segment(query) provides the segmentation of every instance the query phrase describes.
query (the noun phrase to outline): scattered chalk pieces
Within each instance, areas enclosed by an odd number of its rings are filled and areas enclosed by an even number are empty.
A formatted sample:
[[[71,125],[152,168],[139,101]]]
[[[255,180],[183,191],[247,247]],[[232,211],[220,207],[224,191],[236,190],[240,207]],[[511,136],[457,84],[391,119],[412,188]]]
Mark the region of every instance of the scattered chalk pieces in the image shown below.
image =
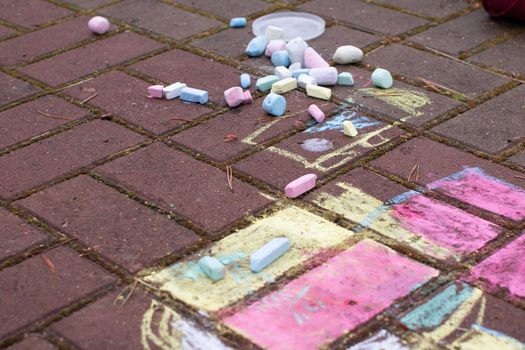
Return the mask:
[[[224,91],[224,95],[225,99],[226,102],[229,107],[236,107],[242,104],[244,100],[244,95],[243,91],[241,87],[233,87]]]
[[[251,57],[256,57],[260,56],[264,53],[266,48],[267,42],[266,38],[263,36],[257,36],[250,41],[245,51],[246,54]]]
[[[315,78],[317,82],[318,85],[334,85],[337,83],[338,75],[337,69],[334,67],[326,67],[324,68],[314,68],[310,69],[309,74],[311,76]]]
[[[187,86],[186,84],[178,82],[175,83],[163,88],[164,96],[168,99],[173,99],[178,97],[181,95],[182,89],[186,88]]]
[[[240,79],[240,84],[242,88],[246,89],[250,87],[251,83],[251,79],[249,74],[243,73],[245,74],[241,74]]]
[[[243,104],[248,104],[253,102],[253,98],[250,91],[249,90],[245,90],[243,94]]]
[[[205,104],[208,102],[208,92],[206,91],[188,87],[184,88],[183,88],[180,95],[180,99],[187,102],[192,102],[196,103]]]
[[[278,77],[279,79],[280,80],[290,78],[294,77],[293,76],[292,72],[287,68],[283,66],[279,66],[274,68],[274,75]]]
[[[273,53],[282,50],[286,50],[286,44],[283,40],[279,39],[275,40],[270,40],[267,45],[265,51],[265,56],[270,57],[271,57]]]
[[[324,121],[325,117],[325,115],[322,111],[317,105],[313,104],[311,104],[308,109],[309,114],[320,124]]]
[[[284,35],[284,30],[278,27],[271,25],[270,25],[266,28],[265,33],[265,37],[267,41],[274,40],[283,39]]]
[[[250,268],[252,272],[257,273],[261,271],[280,257],[287,252],[290,248],[290,242],[288,238],[284,237],[278,237],[274,238],[256,251],[250,255]]]
[[[331,89],[311,84],[307,84],[306,87],[307,94],[308,96],[316,98],[325,100],[329,100],[331,96]]]
[[[315,187],[317,178],[317,175],[313,174],[308,174],[303,176],[289,183],[285,188],[285,193],[286,197],[291,198],[295,198],[307,192]]]
[[[388,89],[392,87],[393,83],[393,79],[390,72],[387,70],[380,68],[378,68],[373,71],[371,78],[373,85],[384,89]]]
[[[354,84],[354,82],[352,74],[348,72],[343,72],[338,75],[337,83],[338,85],[349,86],[353,86]]]
[[[104,17],[100,16],[96,16],[92,18],[91,18],[88,23],[88,27],[91,32],[101,35],[107,33],[110,27],[110,24],[108,20]]]
[[[347,120],[343,122],[343,130],[345,135],[352,137],[354,137],[358,135],[358,132],[352,122]]]
[[[312,47],[309,47],[305,49],[304,54],[304,66],[307,68],[328,68],[329,64],[323,59],[321,55],[316,52]]]
[[[280,95],[273,93],[269,93],[266,97],[263,102],[262,106],[264,111],[272,115],[277,116],[282,116],[286,110],[286,101],[284,97]]]
[[[231,19],[229,24],[231,28],[242,28],[246,26],[247,25],[247,21],[246,18],[242,17],[237,17]]]
[[[291,63],[288,54],[289,53],[285,50],[281,50],[274,52],[271,56],[271,61],[274,66],[280,66],[289,67]]]
[[[219,281],[225,277],[225,268],[223,264],[215,257],[206,256],[199,259],[199,267],[204,274],[208,277],[214,281]]]
[[[347,46],[342,46],[337,49],[333,57],[334,62],[338,64],[348,64],[355,63],[361,61],[364,56],[362,50],[354,46],[350,45],[345,45]]]
[[[262,91],[269,91],[274,83],[278,81],[279,81],[279,77],[275,75],[270,75],[258,79],[256,82],[256,86],[257,90]]]
[[[150,97],[161,99],[163,98],[163,92],[164,86],[160,85],[152,85],[147,88],[148,93]]]
[[[317,85],[316,79],[306,74],[302,74],[297,78],[298,80],[298,84],[300,88],[306,89],[307,85],[311,84],[312,85]]]
[[[298,85],[297,84],[297,80],[293,78],[287,78],[282,80],[281,80],[273,84],[271,91],[272,93],[279,94],[283,94],[289,91],[296,89]]]

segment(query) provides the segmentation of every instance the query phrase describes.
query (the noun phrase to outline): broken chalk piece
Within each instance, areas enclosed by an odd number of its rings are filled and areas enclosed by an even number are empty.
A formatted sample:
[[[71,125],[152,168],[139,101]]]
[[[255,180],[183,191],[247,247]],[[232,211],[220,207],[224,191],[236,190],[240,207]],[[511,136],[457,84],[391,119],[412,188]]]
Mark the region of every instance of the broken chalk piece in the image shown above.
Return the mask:
[[[244,100],[244,95],[243,91],[241,87],[233,87],[224,91],[224,95],[226,102],[229,107],[236,107],[242,104]]]
[[[271,57],[271,61],[274,66],[282,66],[286,67],[290,66],[290,61],[287,50],[281,50],[273,53]]]
[[[290,249],[290,242],[288,238],[284,237],[278,237],[274,238],[256,251],[251,254],[250,259],[250,268],[252,272],[256,273],[261,271],[276,260]]]
[[[289,91],[296,89],[298,85],[297,84],[297,80],[293,78],[287,78],[282,80],[281,80],[273,84],[271,91],[273,93],[279,94],[283,94]]]
[[[197,102],[201,104],[204,104],[208,102],[208,92],[206,91],[188,87],[184,88],[183,88],[180,95],[180,99],[184,101],[191,102]]]
[[[308,45],[301,37],[296,37],[298,38],[293,39],[286,44],[286,49],[288,52],[291,63],[300,63],[303,68],[304,66],[304,52]]]
[[[251,83],[251,79],[249,74],[245,73],[240,75],[240,83],[241,87],[245,89],[250,87]]]
[[[178,82],[175,83],[170,85],[166,87],[164,87],[163,91],[166,98],[167,99],[173,99],[180,96],[182,89],[186,88],[187,86],[186,84]]]
[[[279,39],[275,40],[270,40],[267,45],[265,51],[265,56],[270,57],[271,57],[274,52],[282,50],[286,50],[286,44],[283,40]]]
[[[225,277],[225,268],[223,264],[215,257],[206,256],[199,259],[199,267],[204,274],[208,277],[214,281],[219,281]]]
[[[334,54],[333,59],[336,63],[341,64],[349,64],[358,62],[362,60],[363,54],[362,50],[354,46],[350,45],[345,45],[347,46],[342,46],[338,48]]]
[[[251,40],[246,48],[245,52],[248,56],[253,57],[261,56],[265,51],[266,45],[267,45],[267,41],[265,37],[263,36],[257,36]]]
[[[304,74],[308,75],[309,71],[309,69],[307,68],[302,68],[300,69],[299,69],[292,71],[293,77],[297,79],[300,75]]]
[[[272,86],[275,82],[279,81],[279,77],[275,75],[270,75],[265,77],[259,78],[256,82],[256,88],[260,91],[266,91],[270,90]]]
[[[245,90],[243,94],[243,100],[242,104],[248,104],[253,102],[253,98],[250,91],[249,90]]]
[[[348,120],[343,122],[343,130],[345,135],[352,137],[354,137],[358,135],[358,131],[357,130],[351,121]]]
[[[295,198],[307,192],[315,187],[317,178],[317,174],[306,174],[295,180],[289,183],[285,188],[285,193],[286,197],[291,198]]]
[[[354,84],[354,82],[352,74],[348,72],[343,72],[338,75],[337,83],[338,85],[353,86]]]
[[[163,92],[164,86],[160,85],[151,85],[153,86],[149,86],[147,89],[149,96],[153,97],[154,98],[159,98],[159,99],[163,98]]]
[[[311,84],[307,84],[306,87],[307,95],[311,97],[317,98],[325,100],[329,100],[331,96],[331,89]]]
[[[388,89],[393,86],[393,79],[390,72],[387,70],[380,68],[378,68],[373,71],[371,78],[373,85],[381,88]]]
[[[247,21],[246,18],[242,17],[231,18],[229,25],[233,28],[241,28],[246,26],[247,25]]]
[[[266,40],[270,41],[271,40],[283,39],[284,37],[284,30],[280,28],[275,26],[270,25],[266,28],[265,32],[265,36]]]
[[[291,71],[287,68],[283,66],[279,66],[274,68],[274,75],[278,77],[279,79],[280,80],[293,77],[293,75]]]
[[[317,85],[315,78],[305,74],[301,74],[298,78],[298,84],[301,88],[306,89],[307,85],[311,84],[312,85]]]
[[[282,116],[286,110],[286,101],[284,97],[280,95],[273,93],[269,93],[266,97],[263,102],[262,106],[264,111],[272,115],[277,116]]]
[[[322,111],[317,105],[313,104],[311,104],[308,109],[309,114],[320,124],[324,121],[325,117],[325,115]]]
[[[289,69],[289,70],[293,72],[293,71],[298,70],[302,68],[301,64],[298,62],[292,64],[288,67]]]
[[[321,55],[316,52],[312,47],[309,47],[305,49],[304,54],[304,66],[307,68],[325,68],[329,67],[329,64],[323,59]]]
[[[314,68],[310,69],[309,74],[311,76],[315,78],[317,82],[318,85],[334,85],[337,83],[338,73],[336,68],[334,67],[328,67],[326,68]]]
[[[88,23],[88,27],[91,32],[101,35],[106,33],[109,29],[110,28],[110,24],[108,20],[104,17],[100,16],[96,16],[92,18],[91,18]]]

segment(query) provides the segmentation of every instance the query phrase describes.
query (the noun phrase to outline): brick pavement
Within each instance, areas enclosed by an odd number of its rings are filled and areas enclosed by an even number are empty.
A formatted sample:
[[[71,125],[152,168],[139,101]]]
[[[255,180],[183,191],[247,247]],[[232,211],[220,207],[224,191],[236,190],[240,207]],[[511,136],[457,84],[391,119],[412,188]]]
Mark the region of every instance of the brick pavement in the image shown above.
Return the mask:
[[[522,258],[525,247],[525,75],[522,59],[525,48],[525,26],[514,21],[489,19],[476,0],[248,0],[244,1],[170,0],[0,0],[0,239],[0,349],[312,349],[321,346],[331,349],[523,349],[525,345],[525,265]],[[260,15],[281,10],[307,11],[321,16],[328,22],[325,34],[308,43],[329,60],[337,46],[353,43],[368,53],[360,64],[336,68],[353,73],[356,85],[334,87],[331,102],[314,101],[301,89],[285,94],[289,105],[284,119],[268,118],[260,108],[264,94],[256,93],[254,103],[230,110],[224,103],[222,91],[238,83],[239,72],[250,72],[254,80],[272,66],[267,58],[246,58],[243,48],[252,36],[250,24]],[[148,84],[181,81],[210,92],[210,103],[202,105],[146,98]],[[273,237],[288,236],[292,250],[260,273],[250,273],[248,255]],[[285,199],[282,186],[304,173],[318,174],[317,188],[295,200]],[[196,265],[202,255],[216,255],[227,267],[225,279],[213,284]],[[375,66],[390,69],[396,80],[388,95],[371,86],[370,73]],[[110,17],[111,32],[98,37],[87,30],[87,20],[96,13]],[[317,102],[328,115],[324,124],[316,125],[305,111],[311,102]],[[351,120],[360,132],[355,140],[342,135],[342,121]],[[248,28],[228,29],[229,17],[248,16]],[[229,165],[233,169],[232,190],[227,183]]]

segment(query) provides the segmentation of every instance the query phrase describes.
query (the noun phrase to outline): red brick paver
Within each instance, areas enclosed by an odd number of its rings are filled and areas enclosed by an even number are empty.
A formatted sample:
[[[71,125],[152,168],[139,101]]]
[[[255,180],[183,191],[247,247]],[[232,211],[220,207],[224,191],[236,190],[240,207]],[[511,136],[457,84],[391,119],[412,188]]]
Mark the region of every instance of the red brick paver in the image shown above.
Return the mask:
[[[36,27],[44,24],[50,21],[72,14],[72,12],[62,7],[57,6],[43,0],[22,0],[15,2],[8,0],[2,0],[0,3],[0,18],[6,20],[24,27]]]

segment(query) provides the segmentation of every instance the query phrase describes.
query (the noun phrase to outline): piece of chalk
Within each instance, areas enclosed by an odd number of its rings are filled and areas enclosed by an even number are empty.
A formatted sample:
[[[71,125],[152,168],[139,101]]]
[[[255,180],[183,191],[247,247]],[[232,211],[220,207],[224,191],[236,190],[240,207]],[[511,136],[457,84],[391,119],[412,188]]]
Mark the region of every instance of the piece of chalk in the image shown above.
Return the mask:
[[[319,124],[323,122],[325,118],[325,114],[323,112],[317,105],[313,104],[311,104],[308,109],[309,114],[316,120]]]
[[[308,75],[309,71],[309,69],[307,68],[302,68],[300,69],[299,69],[292,71],[293,77],[297,79],[300,75],[304,74]]]
[[[281,39],[283,39],[284,35],[284,30],[276,26],[270,25],[266,28],[265,33],[265,37],[267,41]]]
[[[271,91],[273,93],[279,94],[283,94],[289,91],[296,89],[298,85],[297,84],[297,80],[294,78],[287,78],[282,80],[281,80],[273,84]]]
[[[272,86],[275,82],[279,81],[279,77],[275,75],[270,75],[258,79],[256,82],[256,88],[260,91],[266,91],[270,90]]]
[[[183,83],[177,82],[175,83],[170,85],[166,87],[164,87],[163,91],[166,98],[167,99],[172,99],[180,96],[181,93],[183,89],[187,87],[187,85]]]
[[[201,104],[204,104],[208,102],[208,92],[206,91],[188,87],[184,88],[183,88],[180,95],[180,99],[184,101],[191,102],[197,102]]]
[[[338,73],[336,68],[334,67],[328,67],[326,68],[314,68],[310,69],[309,74],[311,76],[315,78],[317,82],[318,85],[334,85],[337,83]]]
[[[337,49],[333,57],[334,61],[339,64],[346,64],[355,63],[361,61],[364,56],[362,50],[354,46],[346,45],[347,46],[342,46]]]
[[[381,88],[388,89],[393,86],[393,79],[390,72],[387,70],[380,68],[378,68],[373,71],[371,78],[373,85]]]
[[[286,101],[284,97],[280,95],[273,93],[269,93],[266,97],[263,102],[262,106],[264,111],[272,115],[277,116],[281,116],[285,113],[286,109]]]
[[[311,97],[317,98],[325,100],[329,100],[331,96],[331,89],[311,84],[307,84],[306,87],[307,95]]]
[[[286,44],[286,48],[288,52],[291,63],[300,63],[303,68],[304,66],[304,52],[308,45],[301,37],[296,37],[298,38],[293,39]]]
[[[298,84],[300,88],[306,89],[307,85],[311,84],[312,85],[317,85],[315,78],[305,74],[301,74],[298,78]]]
[[[245,89],[250,87],[251,83],[251,79],[249,74],[243,73],[245,74],[241,74],[240,79],[240,83],[241,87]]]
[[[343,130],[345,135],[352,137],[354,137],[358,135],[358,132],[352,122],[347,120],[343,122]]]
[[[242,17],[231,18],[229,25],[233,28],[241,28],[246,26],[247,25],[247,21],[246,18]]]
[[[312,47],[309,47],[305,49],[304,54],[304,66],[307,68],[325,68],[329,67],[329,64],[323,59],[321,55],[316,52]]]
[[[291,71],[287,68],[283,66],[279,66],[274,68],[274,75],[278,77],[279,79],[280,80],[293,77],[293,75]]]
[[[250,268],[252,272],[256,273],[261,271],[280,257],[288,251],[290,247],[290,242],[288,238],[284,237],[278,237],[274,238],[256,251],[251,254],[250,259]]]
[[[243,104],[248,104],[253,102],[253,98],[250,91],[249,90],[245,90],[243,94]]]
[[[91,18],[88,23],[88,27],[91,32],[101,35],[106,33],[109,29],[110,28],[110,24],[108,20],[104,17],[100,16],[96,16],[92,18]]]
[[[265,51],[265,56],[270,57],[271,57],[274,52],[287,49],[286,48],[286,44],[283,40],[279,39],[275,40],[270,40],[267,45]]]
[[[282,66],[286,67],[290,66],[290,61],[287,50],[281,50],[273,53],[271,57],[271,61],[274,66]]]
[[[295,180],[289,183],[285,188],[285,193],[286,197],[291,198],[295,198],[307,192],[315,187],[317,178],[317,175],[313,174],[306,174]]]
[[[229,107],[236,107],[242,104],[244,100],[244,95],[243,91],[241,87],[233,87],[224,91],[224,95],[226,102]]]
[[[199,259],[199,267],[202,272],[208,277],[214,281],[219,281],[225,277],[225,268],[223,264],[215,257],[206,256]]]
[[[338,85],[353,86],[354,84],[354,82],[352,74],[348,72],[343,72],[338,75],[337,83]]]
[[[164,86],[160,85],[151,85],[153,86],[149,86],[147,89],[149,96],[153,97],[154,98],[159,98],[159,99],[163,98],[163,92]]]
[[[257,36],[250,41],[245,51],[246,54],[251,57],[255,57],[260,56],[264,53],[266,48],[267,42],[266,38],[263,36]]]
[[[298,62],[292,64],[288,67],[289,69],[289,70],[293,72],[293,71],[298,70],[302,68],[301,64]]]

